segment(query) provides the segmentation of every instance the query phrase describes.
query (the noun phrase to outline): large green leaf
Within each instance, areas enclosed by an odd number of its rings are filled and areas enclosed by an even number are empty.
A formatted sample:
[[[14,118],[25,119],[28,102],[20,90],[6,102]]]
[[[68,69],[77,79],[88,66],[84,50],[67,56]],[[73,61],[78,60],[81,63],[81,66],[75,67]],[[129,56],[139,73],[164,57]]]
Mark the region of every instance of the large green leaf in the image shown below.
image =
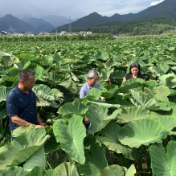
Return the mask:
[[[117,134],[118,134],[121,128],[121,127],[114,122],[111,122],[100,132],[101,136],[96,136],[96,138],[108,148],[108,149],[117,153],[121,153],[127,158],[131,160],[137,160],[139,158],[139,154],[137,150],[133,148],[133,149],[128,147],[124,145],[119,142]]]
[[[88,100],[93,101],[99,100],[100,97],[102,93],[101,90],[100,90],[96,88],[92,88],[84,98],[84,100]]]
[[[28,160],[26,160],[24,165],[23,166],[24,169],[28,171],[30,171],[37,166],[43,169],[43,170],[45,169],[46,161],[45,155],[44,148],[42,145]]]
[[[143,108],[137,107],[133,107],[133,106],[131,107],[126,107],[122,109],[122,113],[117,116],[118,121],[116,122],[121,123],[126,123],[137,120],[147,118],[150,116],[148,115],[150,111],[147,110]]]
[[[108,113],[108,108],[103,108],[105,107],[95,105],[91,105],[89,108],[88,112],[87,117],[90,121],[90,127],[88,129],[88,133],[91,134],[95,133],[103,129],[108,123],[110,121],[113,119],[115,119],[117,116],[121,111],[121,109],[117,109],[117,110],[113,112],[113,114],[109,116]]]
[[[175,126],[176,128],[176,118],[175,118],[171,116],[157,116],[152,119],[154,119],[160,122],[161,124],[162,122],[162,124],[165,128],[168,133],[168,134],[172,134],[172,130]]]
[[[106,167],[103,171],[99,176],[134,176],[136,172],[136,170],[134,166],[135,165],[131,165],[131,166],[128,170],[125,168],[118,165],[113,165]]]
[[[141,91],[143,87],[144,80],[139,78],[135,78],[137,79],[130,79],[124,82],[121,86],[122,87],[119,87],[118,91],[124,93],[129,93],[130,90],[136,88],[140,89]]]
[[[170,94],[170,89],[167,87],[163,85],[158,87],[157,86],[156,95],[155,94],[156,98],[162,101],[166,101],[169,99],[167,98]]]
[[[167,134],[163,125],[159,122],[155,120],[151,119],[140,119],[140,120],[132,122],[122,127],[118,135],[118,138],[121,143],[130,147],[133,147],[138,148],[142,145],[146,145],[147,146],[153,143],[161,143],[162,141],[162,139],[166,138]]]
[[[54,133],[56,137],[56,141],[61,143],[61,148],[68,153],[70,157],[74,160],[79,163],[84,164],[85,160],[83,142],[84,138],[86,135],[86,130],[84,126],[82,121],[83,119],[81,116],[77,115],[74,114],[68,121],[61,119],[56,120],[54,123],[53,128]]]
[[[55,100],[54,95],[51,89],[47,86],[42,84],[37,84],[39,85],[35,85],[33,88],[33,90],[37,97],[40,97],[45,99],[46,100]]]
[[[77,169],[74,163],[66,162],[67,163],[63,163],[61,164],[53,170],[53,172],[54,176],[79,176]]]
[[[7,166],[16,166],[25,161],[33,155],[44,143],[49,137],[46,133],[44,128],[37,128],[30,125],[25,131],[20,134],[17,138],[10,143],[5,146],[0,148],[0,169],[2,169],[6,167]]]
[[[85,154],[86,156],[86,161],[84,165],[79,165],[79,172],[81,175],[88,176],[97,176],[102,172],[104,168],[108,166],[108,164],[105,156],[105,152],[103,148],[100,144],[96,143],[91,145],[90,150],[86,150]]]
[[[102,91],[102,96],[108,99],[112,97],[118,89],[118,86],[116,85],[108,85],[104,87]]]
[[[77,93],[77,87],[75,83],[75,82],[70,79],[66,79],[68,80],[64,80],[63,82],[59,83],[59,85],[65,88],[72,93],[75,94]]]
[[[135,99],[139,106],[143,107],[141,108],[145,108],[147,109],[160,111],[163,110],[169,111],[171,109],[166,105],[168,104],[162,104],[156,103],[158,102],[154,99],[156,98],[151,98],[151,96],[141,91],[139,91],[134,89],[132,90],[131,91],[132,97]],[[133,101],[132,103],[134,103]]]
[[[35,176],[33,175],[38,176],[43,176],[43,172],[41,168],[37,166],[35,167],[34,165],[34,168],[25,176]]]
[[[0,175],[3,176],[26,176],[27,172],[26,170],[20,167],[14,166],[16,167],[6,167],[5,169],[1,169],[0,171]]]
[[[176,141],[170,141],[167,146],[167,154],[165,150],[165,148],[161,145],[163,144],[155,144],[150,147],[149,150],[151,158],[151,165],[153,173],[154,176],[174,176],[176,175],[176,171],[175,167],[176,163]]]
[[[80,115],[85,115],[88,110],[88,108],[85,104],[78,100],[70,103],[67,103],[60,107],[58,111],[59,114],[66,115],[74,113]]]
[[[0,88],[0,102],[5,101],[6,101],[7,96],[9,92],[9,88],[2,86]]]
[[[118,165],[113,165],[109,166],[105,168],[104,169],[101,173],[102,174],[97,175],[100,176],[125,176],[125,172],[124,168]]]

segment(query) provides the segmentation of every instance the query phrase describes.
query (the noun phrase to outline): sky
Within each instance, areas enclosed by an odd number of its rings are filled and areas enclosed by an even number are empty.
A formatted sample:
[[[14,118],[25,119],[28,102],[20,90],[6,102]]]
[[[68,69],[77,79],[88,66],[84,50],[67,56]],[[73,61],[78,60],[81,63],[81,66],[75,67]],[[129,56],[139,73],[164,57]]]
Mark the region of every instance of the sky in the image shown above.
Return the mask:
[[[51,0],[47,1],[41,0],[7,0],[0,0],[0,17],[1,17],[7,14],[11,14],[17,17],[22,18],[26,16],[27,17],[34,17],[38,18],[49,15],[55,15],[64,16],[68,18],[70,15],[72,19],[74,19],[79,18],[87,15],[93,12],[96,12],[104,16],[111,16],[116,13],[121,14],[136,13],[145,9],[153,5],[155,5],[163,1],[164,0]]]

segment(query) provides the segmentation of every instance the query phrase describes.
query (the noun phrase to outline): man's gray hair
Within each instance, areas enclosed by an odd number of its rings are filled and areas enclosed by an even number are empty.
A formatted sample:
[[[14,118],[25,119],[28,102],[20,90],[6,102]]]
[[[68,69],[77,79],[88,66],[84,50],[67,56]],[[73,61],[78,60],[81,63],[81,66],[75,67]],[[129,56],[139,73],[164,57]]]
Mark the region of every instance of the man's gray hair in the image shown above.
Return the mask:
[[[24,80],[25,81],[29,79],[29,76],[34,76],[34,73],[32,71],[28,70],[22,70],[19,75],[19,81]]]
[[[94,70],[90,70],[87,75],[87,79],[92,79],[96,76],[98,76],[98,72]]]

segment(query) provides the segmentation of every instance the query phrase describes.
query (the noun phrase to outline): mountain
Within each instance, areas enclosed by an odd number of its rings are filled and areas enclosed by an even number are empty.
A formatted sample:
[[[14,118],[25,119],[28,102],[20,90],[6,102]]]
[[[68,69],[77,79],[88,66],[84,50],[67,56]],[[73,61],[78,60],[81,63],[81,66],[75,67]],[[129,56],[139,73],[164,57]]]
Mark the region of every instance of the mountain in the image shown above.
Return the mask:
[[[68,18],[61,16],[53,15],[50,15],[46,16],[40,18],[48,22],[54,26],[61,26],[65,24],[69,23],[69,18]],[[72,23],[73,22],[77,20],[79,19],[71,19]]]
[[[40,18],[48,22],[54,26],[60,26],[68,23],[69,21],[69,19],[65,17],[54,15],[50,15],[46,16]]]
[[[98,25],[100,24],[118,21],[125,21],[147,19],[163,17],[172,18],[176,17],[176,0],[166,0],[161,3],[157,4],[159,5],[152,6],[138,13],[134,14],[133,13],[122,15],[118,14],[114,14],[114,15],[110,17],[102,16],[95,12],[90,14],[89,15],[79,19],[71,24],[72,28],[85,28]],[[67,25],[64,25],[57,28],[57,31],[68,31],[69,27],[68,23]]]
[[[5,15],[6,16],[0,18],[0,31],[5,31],[20,32],[27,32],[29,31],[35,33],[35,28],[29,24],[25,22],[24,21],[19,19],[15,17],[10,14],[9,14]]]
[[[28,17],[25,18],[22,20],[28,23],[35,28],[35,32],[38,33],[40,33],[42,31],[46,31],[47,32],[51,31],[54,27],[54,26],[47,22],[42,19],[34,18],[26,18]]]

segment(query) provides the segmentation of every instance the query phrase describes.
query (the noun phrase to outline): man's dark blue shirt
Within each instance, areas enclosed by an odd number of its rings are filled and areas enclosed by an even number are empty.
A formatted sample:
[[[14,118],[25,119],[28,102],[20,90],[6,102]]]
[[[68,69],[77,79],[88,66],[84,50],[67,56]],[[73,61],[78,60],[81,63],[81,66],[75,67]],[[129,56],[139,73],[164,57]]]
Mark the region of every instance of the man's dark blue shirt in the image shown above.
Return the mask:
[[[20,118],[24,120],[33,124],[38,124],[37,121],[36,101],[35,95],[34,94],[32,90],[29,90],[29,94],[27,94],[20,90],[17,85],[17,87],[16,87],[10,91],[7,97],[6,105],[7,113],[8,117],[9,115],[10,130],[12,131],[19,127],[18,125],[12,122],[11,117],[16,115]]]

